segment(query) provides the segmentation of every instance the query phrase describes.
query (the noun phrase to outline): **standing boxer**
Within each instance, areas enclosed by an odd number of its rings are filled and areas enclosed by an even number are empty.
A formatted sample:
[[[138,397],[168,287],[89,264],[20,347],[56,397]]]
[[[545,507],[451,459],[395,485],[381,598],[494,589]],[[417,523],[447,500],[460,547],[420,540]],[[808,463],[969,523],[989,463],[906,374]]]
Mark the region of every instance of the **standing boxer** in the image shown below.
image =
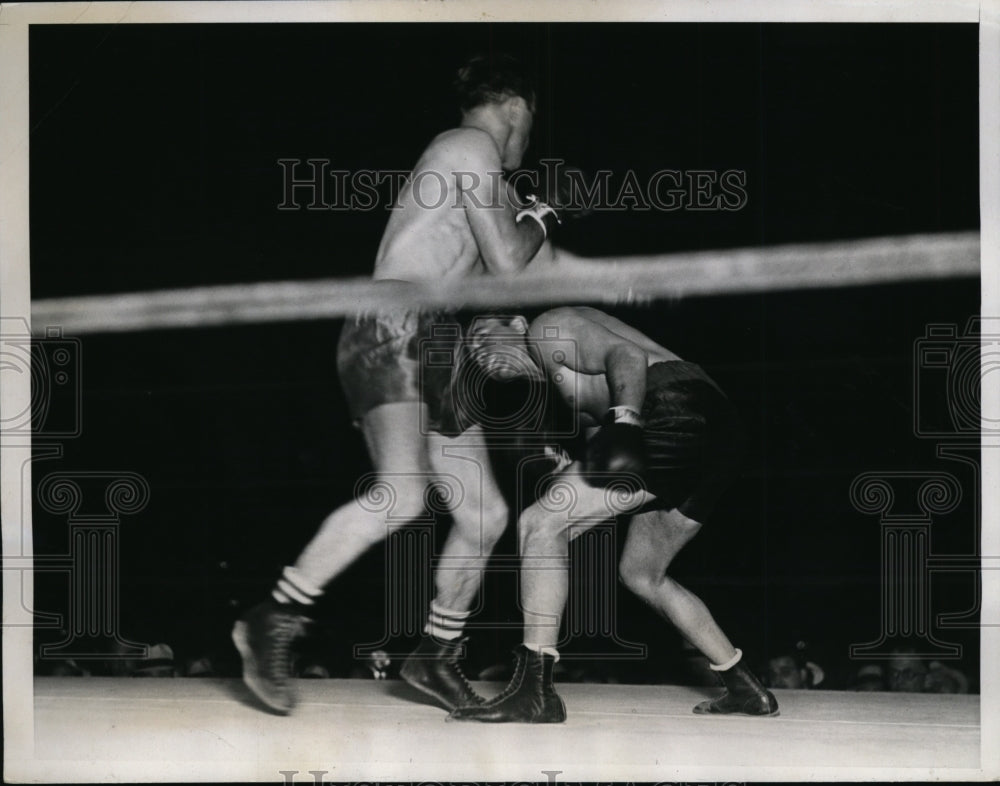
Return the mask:
[[[701,600],[665,573],[675,555],[699,532],[738,459],[739,425],[730,402],[698,365],[684,361],[631,327],[601,312],[590,308],[559,308],[542,314],[531,324],[528,344],[513,342],[503,350],[530,354],[591,434],[589,441],[550,480],[548,489],[519,519],[521,605],[524,615],[524,643],[515,650],[515,674],[505,690],[485,704],[455,708],[450,717],[459,720],[548,723],[565,721],[565,708],[552,683],[561,618],[568,596],[568,546],[571,538],[612,514],[632,515],[619,568],[622,582],[670,622],[707,657],[727,689],[721,697],[695,706],[694,713],[708,714],[778,715],[778,704],[742,661],[742,652],[733,646]],[[572,511],[565,512],[565,500],[572,500]]]
[[[293,565],[285,568],[269,599],[249,610],[233,629],[233,638],[243,660],[244,682],[270,708],[286,715],[296,703],[291,684],[291,644],[303,633],[311,608],[330,582],[372,545],[384,539],[390,528],[422,513],[428,481],[441,467],[440,437],[421,433],[420,423],[435,427],[446,380],[424,379],[429,384],[420,390],[419,341],[441,315],[401,308],[381,313],[361,315],[346,323],[338,345],[338,370],[352,416],[362,432],[380,483],[391,488],[395,501],[391,520],[355,499],[331,513]],[[523,68],[509,56],[475,57],[460,70],[456,82],[462,116],[460,126],[439,134],[421,155],[394,208],[376,256],[374,278],[427,284],[483,274],[506,275],[519,272],[536,256],[554,219],[554,211],[542,202],[521,205],[501,173],[518,168],[527,147],[535,108],[535,92]],[[487,467],[480,468],[452,460],[447,472],[458,475],[466,493],[463,506],[453,511],[457,523],[449,540],[453,551],[480,552],[480,543],[460,543],[468,534],[505,527],[508,511]],[[449,707],[479,701],[456,667],[460,642],[441,639],[426,666],[449,684]],[[464,618],[464,609],[450,609],[449,598],[438,598],[435,614],[446,624]]]

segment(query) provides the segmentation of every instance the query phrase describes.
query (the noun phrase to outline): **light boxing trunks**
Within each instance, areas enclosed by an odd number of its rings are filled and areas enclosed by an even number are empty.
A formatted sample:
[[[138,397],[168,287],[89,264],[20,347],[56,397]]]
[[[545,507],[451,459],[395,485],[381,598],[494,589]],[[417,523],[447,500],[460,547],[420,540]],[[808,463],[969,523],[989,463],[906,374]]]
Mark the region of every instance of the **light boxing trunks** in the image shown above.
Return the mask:
[[[699,365],[685,361],[668,361],[651,365],[647,372],[647,387],[641,414],[644,425],[644,443],[647,455],[646,489],[657,498],[648,508],[669,509],[677,508],[683,515],[703,523],[711,513],[719,497],[735,474],[743,449],[742,428],[733,405]]]
[[[356,425],[372,408],[390,403],[423,401],[428,404],[429,414],[426,426],[434,429],[440,418],[441,404],[451,379],[452,367],[443,363],[423,364],[422,352],[426,353],[426,340],[439,346],[444,342],[458,341],[460,336],[458,324],[444,313],[401,309],[373,314],[363,314],[348,318],[341,333],[337,350],[337,368],[350,413]]]

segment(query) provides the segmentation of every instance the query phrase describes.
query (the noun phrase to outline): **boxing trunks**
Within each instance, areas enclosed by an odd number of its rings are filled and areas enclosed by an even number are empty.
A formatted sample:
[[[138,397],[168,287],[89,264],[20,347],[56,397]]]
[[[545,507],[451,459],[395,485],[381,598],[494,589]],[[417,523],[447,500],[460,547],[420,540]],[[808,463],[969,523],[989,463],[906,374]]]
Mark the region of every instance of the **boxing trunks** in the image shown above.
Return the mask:
[[[665,361],[650,366],[647,372],[646,392],[641,413],[644,425],[644,443],[647,456],[646,489],[657,497],[651,508],[676,509],[686,516],[702,523],[711,513],[719,497],[734,475],[742,454],[743,444],[742,428],[734,408],[726,396],[698,365],[685,361]]]
[[[388,312],[358,315],[347,320],[340,336],[337,351],[338,374],[346,397],[350,413],[356,425],[372,408],[389,403],[423,401],[428,404],[429,416],[424,425],[434,430],[441,416],[441,406],[451,378],[452,368],[448,363],[427,363],[421,355],[426,353],[430,341],[440,350],[442,342],[458,342],[460,328],[445,313],[401,309]]]

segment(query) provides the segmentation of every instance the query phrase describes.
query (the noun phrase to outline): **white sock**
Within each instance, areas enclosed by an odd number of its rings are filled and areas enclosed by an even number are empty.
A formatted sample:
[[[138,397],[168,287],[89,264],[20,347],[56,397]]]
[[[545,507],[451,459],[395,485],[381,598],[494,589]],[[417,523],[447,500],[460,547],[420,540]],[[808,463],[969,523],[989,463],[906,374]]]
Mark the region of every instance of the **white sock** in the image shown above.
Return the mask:
[[[553,657],[556,662],[560,659],[560,655],[557,649],[553,647],[526,642],[522,645],[526,648],[535,652]]]
[[[286,566],[275,587],[272,591],[272,596],[277,602],[287,604],[297,604],[311,606],[323,593],[322,589],[312,584],[302,573],[292,566]]]
[[[735,654],[731,659],[720,665],[709,663],[709,668],[714,671],[725,671],[736,665],[742,659],[742,650],[735,648]]]
[[[448,640],[456,640],[462,636],[465,622],[472,612],[459,612],[445,608],[434,600],[431,605],[428,621],[423,631],[437,639]]]

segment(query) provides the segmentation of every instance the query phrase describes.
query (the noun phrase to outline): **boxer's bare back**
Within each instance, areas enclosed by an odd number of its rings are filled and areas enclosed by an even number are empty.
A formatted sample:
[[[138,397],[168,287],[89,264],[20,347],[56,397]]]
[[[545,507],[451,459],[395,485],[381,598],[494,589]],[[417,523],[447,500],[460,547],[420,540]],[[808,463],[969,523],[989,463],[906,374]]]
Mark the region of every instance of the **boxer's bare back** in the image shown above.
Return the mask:
[[[585,307],[564,307],[548,311],[533,321],[530,331],[533,341],[529,345],[535,360],[541,364],[553,384],[569,404],[575,408],[584,425],[594,425],[612,404],[612,393],[607,375],[608,360],[612,352],[622,352],[632,356],[632,360],[644,367],[665,361],[680,360],[679,356],[653,341],[636,329],[601,311]],[[644,384],[636,384],[634,394],[638,406],[644,391]],[[636,380],[645,383],[640,370],[635,369]]]

